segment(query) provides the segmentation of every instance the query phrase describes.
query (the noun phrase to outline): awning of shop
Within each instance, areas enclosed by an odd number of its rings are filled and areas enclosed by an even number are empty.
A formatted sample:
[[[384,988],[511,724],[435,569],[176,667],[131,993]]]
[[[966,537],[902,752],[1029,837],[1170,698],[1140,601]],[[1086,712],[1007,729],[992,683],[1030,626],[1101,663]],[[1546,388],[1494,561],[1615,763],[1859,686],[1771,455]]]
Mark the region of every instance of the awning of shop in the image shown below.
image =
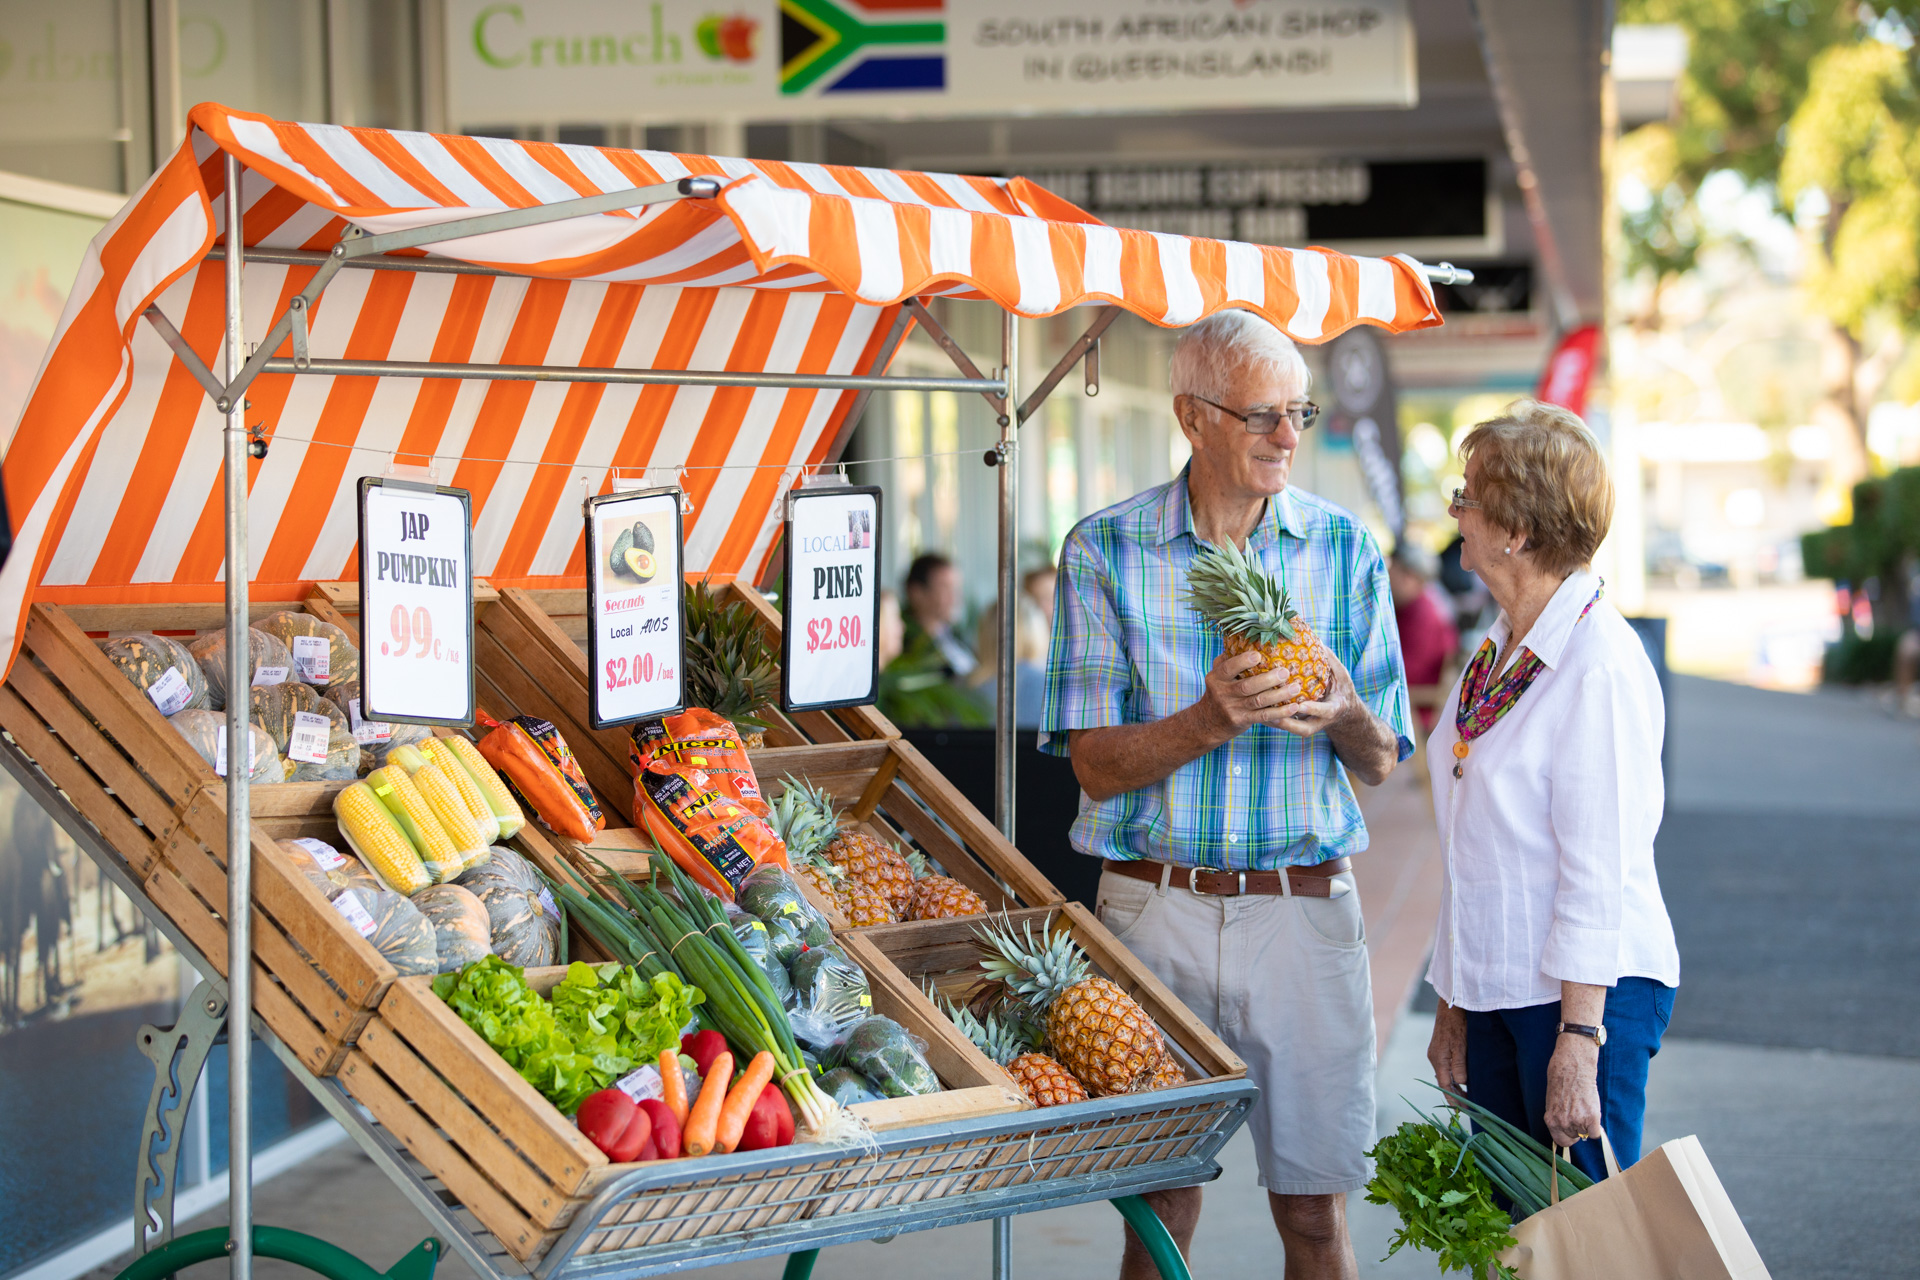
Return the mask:
[[[1114,229],[1024,180],[874,170],[294,124],[204,103],[192,111],[189,139],[94,241],[3,462],[17,545],[0,576],[9,661],[31,602],[217,600],[222,577],[221,412],[143,313],[153,306],[222,378],[224,152],[242,164],[248,337],[260,342],[343,237],[388,232],[705,175],[718,179],[718,195],[578,217],[432,245],[419,270],[342,270],[311,310],[309,355],[318,360],[816,375],[881,374],[903,300],[936,296],[987,299],[1028,318],[1109,301],[1158,325],[1184,326],[1226,307],[1256,311],[1301,341],[1323,341],[1361,322],[1398,332],[1441,323],[1420,264]],[[248,418],[271,444],[248,478],[254,598],[297,599],[311,581],[354,576],[354,483],[398,465],[434,465],[439,480],[473,492],[475,569],[498,585],[578,585],[584,576],[580,499],[610,489],[616,473],[682,482],[689,493],[688,567],[721,578],[759,570],[772,550],[781,493],[838,446],[854,390],[428,378],[387,371],[375,376],[267,371],[247,387]],[[294,358],[291,338],[272,355]]]

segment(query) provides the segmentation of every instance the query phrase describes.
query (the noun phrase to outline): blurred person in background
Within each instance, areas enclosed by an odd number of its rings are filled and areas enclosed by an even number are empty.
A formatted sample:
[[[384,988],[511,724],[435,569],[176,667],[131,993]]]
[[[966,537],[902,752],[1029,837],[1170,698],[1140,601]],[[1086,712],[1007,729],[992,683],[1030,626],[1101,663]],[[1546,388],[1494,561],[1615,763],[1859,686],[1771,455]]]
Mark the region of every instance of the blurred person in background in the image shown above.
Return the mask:
[[[1027,571],[1022,580],[1022,592],[1041,612],[1046,631],[1050,636],[1054,614],[1057,571],[1051,563]]]
[[[1456,686],[1429,744],[1429,769],[1446,873],[1428,980],[1441,998],[1428,1053],[1437,1080],[1544,1142],[1573,1147],[1573,1161],[1596,1180],[1606,1176],[1597,1136],[1605,1131],[1623,1167],[1639,1158],[1649,1066],[1671,1015],[1680,962],[1655,871],[1654,838],[1662,816],[1664,707],[1656,674],[1637,635],[1609,601],[1589,564],[1611,521],[1615,494],[1600,449],[1579,418],[1560,408],[1521,399],[1501,417],[1477,425],[1464,441],[1465,481],[1450,503],[1463,537],[1462,568],[1479,573],[1501,612]]]
[[[1015,727],[1026,729],[1038,728],[1046,687],[1046,667],[1050,635],[1048,620],[1030,594],[1024,592],[1017,600],[1015,657]],[[977,632],[979,663],[968,683],[984,706],[997,709],[998,642],[999,638],[998,602],[984,611]]]
[[[884,669],[903,653],[905,640],[905,628],[900,605],[900,596],[891,588],[882,588],[877,604],[878,620],[875,641],[878,665]]]
[[[1909,627],[1897,638],[1893,662],[1893,709],[1896,714],[1920,718],[1920,689],[1916,689],[1916,682],[1920,680],[1920,570],[1916,570],[1909,583],[1908,595],[1909,607]]]
[[[879,705],[882,713],[902,727],[985,727],[991,724],[991,711],[964,682],[979,666],[977,657],[955,633],[954,626],[960,615],[962,599],[960,573],[949,557],[929,551],[914,558],[906,575],[899,654],[883,668]]]
[[[1447,663],[1457,649],[1459,638],[1449,605],[1434,583],[1438,560],[1430,550],[1402,539],[1387,564],[1406,677],[1410,687],[1438,685]],[[1431,732],[1437,712],[1431,706],[1415,708],[1423,732]]]

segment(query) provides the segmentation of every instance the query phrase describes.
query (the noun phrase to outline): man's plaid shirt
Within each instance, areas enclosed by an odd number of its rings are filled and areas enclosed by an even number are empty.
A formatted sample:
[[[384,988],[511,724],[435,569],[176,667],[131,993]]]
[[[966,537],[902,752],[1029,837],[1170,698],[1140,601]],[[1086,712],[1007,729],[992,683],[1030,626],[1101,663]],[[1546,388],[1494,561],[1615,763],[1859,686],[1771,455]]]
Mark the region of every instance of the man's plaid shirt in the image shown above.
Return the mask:
[[[1224,648],[1219,634],[1183,602],[1189,568],[1198,550],[1184,471],[1177,479],[1091,516],[1072,529],[1062,551],[1040,747],[1067,756],[1069,731],[1159,720],[1201,698],[1206,674]],[[1241,870],[1309,865],[1367,848],[1368,835],[1352,787],[1325,734],[1307,738],[1256,725],[1155,785],[1095,803],[1085,797],[1070,836],[1075,848],[1088,855]],[[1398,736],[1400,760],[1411,754],[1407,691],[1387,573],[1374,538],[1351,514],[1311,494],[1288,489],[1270,502],[1246,549],[1267,573],[1277,574],[1297,612],[1350,671],[1359,696]]]

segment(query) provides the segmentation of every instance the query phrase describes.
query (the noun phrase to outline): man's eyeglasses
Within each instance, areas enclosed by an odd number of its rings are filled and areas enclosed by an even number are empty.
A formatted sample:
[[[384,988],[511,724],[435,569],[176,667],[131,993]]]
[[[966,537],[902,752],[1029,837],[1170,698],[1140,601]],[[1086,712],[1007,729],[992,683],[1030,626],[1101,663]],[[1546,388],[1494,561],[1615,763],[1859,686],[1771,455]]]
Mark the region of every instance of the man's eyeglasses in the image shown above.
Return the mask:
[[[1296,431],[1306,431],[1320,415],[1320,407],[1310,401],[1283,410],[1263,409],[1244,414],[1236,412],[1210,400],[1196,396],[1194,398],[1244,423],[1249,433],[1266,435],[1277,430],[1282,420],[1289,420]]]
[[[1452,490],[1450,506],[1455,509],[1479,509],[1483,506],[1480,501],[1467,497],[1464,487],[1458,487]]]

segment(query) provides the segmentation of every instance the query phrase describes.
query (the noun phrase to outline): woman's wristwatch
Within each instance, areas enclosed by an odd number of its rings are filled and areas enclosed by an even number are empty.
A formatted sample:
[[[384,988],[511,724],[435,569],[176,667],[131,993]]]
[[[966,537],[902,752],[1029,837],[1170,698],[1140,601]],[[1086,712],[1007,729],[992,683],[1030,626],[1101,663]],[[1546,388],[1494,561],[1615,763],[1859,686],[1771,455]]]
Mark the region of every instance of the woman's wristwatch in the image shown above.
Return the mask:
[[[1562,1021],[1557,1024],[1557,1034],[1575,1034],[1591,1038],[1597,1046],[1603,1047],[1607,1041],[1607,1031],[1604,1025],[1596,1026],[1569,1023]]]

